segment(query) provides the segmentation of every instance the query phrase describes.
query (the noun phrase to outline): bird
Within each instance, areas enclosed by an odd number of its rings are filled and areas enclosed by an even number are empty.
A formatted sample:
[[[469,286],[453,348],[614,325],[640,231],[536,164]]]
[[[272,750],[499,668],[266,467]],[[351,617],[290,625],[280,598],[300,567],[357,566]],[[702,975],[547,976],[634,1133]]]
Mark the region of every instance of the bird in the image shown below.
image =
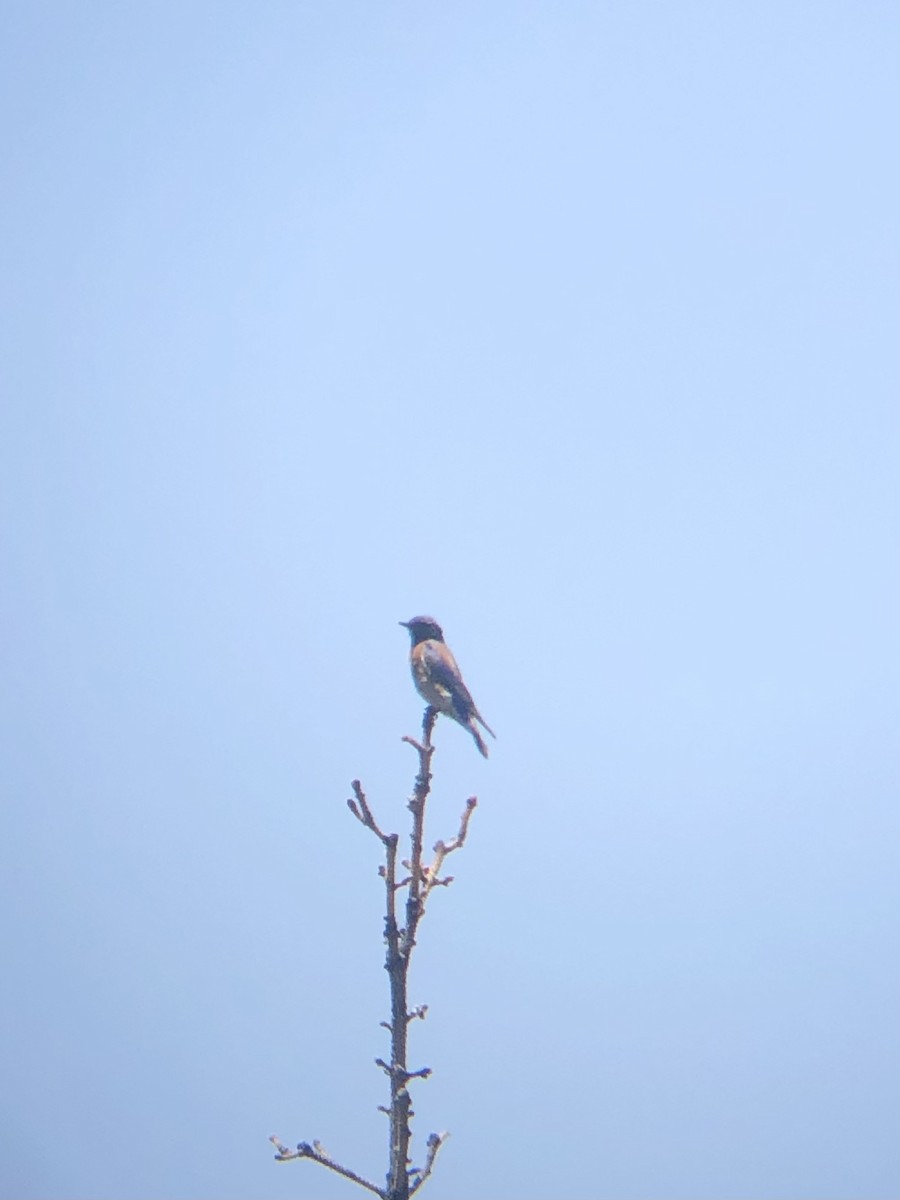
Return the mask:
[[[464,682],[455,658],[445,642],[442,628],[432,616],[419,616],[398,623],[408,630],[411,638],[410,665],[415,686],[425,701],[439,712],[455,720],[471,734],[481,754],[487,759],[488,749],[476,726],[476,721],[495,739],[496,735],[481,716]]]

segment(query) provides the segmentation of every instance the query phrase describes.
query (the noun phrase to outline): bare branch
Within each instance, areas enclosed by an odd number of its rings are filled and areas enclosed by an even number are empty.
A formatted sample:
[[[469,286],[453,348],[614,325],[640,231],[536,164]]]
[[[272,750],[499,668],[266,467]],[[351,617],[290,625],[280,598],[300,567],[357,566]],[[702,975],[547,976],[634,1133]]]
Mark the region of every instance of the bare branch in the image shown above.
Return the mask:
[[[428,1152],[424,1168],[410,1171],[410,1197],[414,1195],[431,1174],[438,1152],[449,1136],[447,1132],[433,1133],[429,1136],[427,1143]]]
[[[423,742],[420,743],[410,736],[405,734],[402,740],[416,749],[420,755],[428,755],[429,759],[432,751],[431,740],[434,727],[438,714],[438,710],[431,706],[427,706],[423,715]]]
[[[405,1083],[412,1079],[417,1078],[427,1079],[433,1072],[431,1068],[427,1067],[414,1071],[409,1071],[403,1067],[396,1065],[392,1066],[380,1058],[376,1058],[374,1063],[378,1066],[393,1080],[398,1080]]]
[[[404,1072],[407,1080],[418,1078],[427,1079],[433,1073],[431,1068],[425,1067],[415,1071]]]
[[[449,842],[438,841],[434,846],[435,858],[430,867],[425,869],[425,883],[422,896],[423,905],[432,889],[436,886],[448,886],[453,880],[452,876],[443,879],[439,878],[439,873],[446,857],[450,854],[460,849],[465,843],[468,833],[469,822],[474,811],[477,806],[477,798],[473,796],[466,801],[466,806],[461,817],[459,829],[456,838]]]
[[[353,780],[351,784],[356,799],[347,799],[348,806],[357,819],[374,833],[386,846],[389,835],[385,835],[375,821],[359,780]]]
[[[422,745],[407,736],[404,740],[416,749],[419,757],[419,769],[415,781],[413,794],[408,803],[408,807],[413,816],[413,826],[411,836],[411,853],[408,865],[410,876],[408,887],[406,909],[406,927],[401,938],[401,950],[406,957],[410,956],[415,943],[417,927],[422,913],[421,890],[425,878],[422,863],[425,809],[432,778],[430,767],[434,749],[431,743],[431,737],[438,712],[430,706],[426,709],[423,721],[424,739]]]
[[[319,1142],[310,1143],[302,1142],[297,1145],[296,1150],[291,1150],[272,1135],[269,1140],[276,1148],[275,1160],[281,1162],[307,1158],[322,1165],[379,1196],[387,1200],[387,1193],[375,1184],[331,1158]]]
[[[334,1160],[319,1142],[300,1142],[294,1151],[272,1136],[278,1162],[308,1158],[354,1182],[385,1200],[409,1200],[430,1175],[438,1152],[448,1134],[430,1134],[424,1167],[410,1168],[411,1121],[414,1115],[408,1084],[415,1079],[427,1079],[432,1073],[430,1066],[411,1071],[407,1065],[407,1039],[409,1022],[426,1019],[427,1005],[421,1004],[409,1010],[407,998],[408,974],[420,922],[425,910],[425,901],[436,886],[448,886],[453,877],[440,875],[446,856],[464,846],[472,813],[478,802],[471,796],[462,815],[457,836],[449,842],[439,841],[434,845],[434,859],[429,867],[423,861],[425,810],[431,787],[432,736],[438,712],[430,705],[424,712],[421,741],[408,736],[403,739],[418,754],[418,769],[408,807],[412,815],[409,858],[402,861],[403,877],[397,881],[398,834],[384,832],[375,819],[359,780],[351,781],[353,796],[346,801],[353,816],[376,835],[384,847],[384,861],[378,870],[385,887],[384,933],[386,970],[389,978],[391,1010],[389,1019],[379,1023],[390,1034],[390,1057],[374,1060],[390,1080],[390,1103],[377,1108],[389,1117],[389,1169],[384,1189]],[[403,928],[398,923],[397,892],[406,889]]]

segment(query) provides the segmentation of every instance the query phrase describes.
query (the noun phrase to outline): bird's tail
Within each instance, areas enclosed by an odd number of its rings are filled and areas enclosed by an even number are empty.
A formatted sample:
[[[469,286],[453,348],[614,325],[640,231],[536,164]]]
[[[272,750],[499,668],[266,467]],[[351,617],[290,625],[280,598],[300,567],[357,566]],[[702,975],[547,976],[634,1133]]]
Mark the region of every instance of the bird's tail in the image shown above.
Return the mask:
[[[473,714],[475,718],[490,735],[496,740],[496,734],[484,720],[476,708]]]
[[[469,721],[467,727],[474,739],[479,750],[483,757],[488,758],[488,749],[483,739],[475,726],[474,721]]]

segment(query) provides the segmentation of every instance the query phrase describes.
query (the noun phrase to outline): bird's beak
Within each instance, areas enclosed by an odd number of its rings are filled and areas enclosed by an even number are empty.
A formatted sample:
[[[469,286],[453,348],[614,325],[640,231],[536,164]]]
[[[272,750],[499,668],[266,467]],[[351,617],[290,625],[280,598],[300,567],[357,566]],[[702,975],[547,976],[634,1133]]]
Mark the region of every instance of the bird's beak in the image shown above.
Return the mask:
[[[398,624],[408,629],[409,627],[409,622],[401,621]]]

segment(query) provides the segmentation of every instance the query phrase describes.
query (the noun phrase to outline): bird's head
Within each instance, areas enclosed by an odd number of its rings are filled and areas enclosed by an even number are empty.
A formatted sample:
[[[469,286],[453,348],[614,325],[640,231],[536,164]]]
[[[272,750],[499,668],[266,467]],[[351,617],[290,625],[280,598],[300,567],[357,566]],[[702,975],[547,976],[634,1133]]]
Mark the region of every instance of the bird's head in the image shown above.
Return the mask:
[[[427,640],[443,641],[443,633],[441,627],[434,618],[427,616],[418,616],[406,621],[402,621],[398,623],[409,630],[412,644],[416,645],[421,642]]]

